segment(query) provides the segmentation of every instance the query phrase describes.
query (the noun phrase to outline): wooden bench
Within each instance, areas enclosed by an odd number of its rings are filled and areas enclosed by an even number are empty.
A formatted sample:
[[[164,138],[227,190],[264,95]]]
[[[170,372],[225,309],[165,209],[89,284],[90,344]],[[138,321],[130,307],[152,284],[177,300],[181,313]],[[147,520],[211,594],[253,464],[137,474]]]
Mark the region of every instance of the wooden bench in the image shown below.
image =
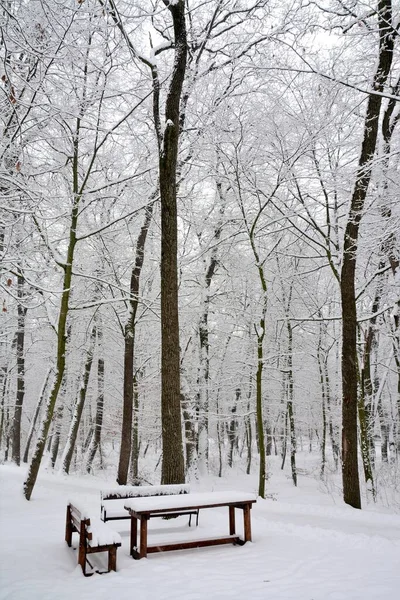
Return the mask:
[[[108,526],[96,519],[91,519],[85,509],[75,501],[67,504],[65,540],[70,548],[72,541],[72,533],[76,531],[79,535],[78,563],[81,567],[84,575],[89,576],[94,573],[86,573],[86,562],[93,570],[93,567],[88,560],[87,555],[93,553],[108,552],[108,571],[102,572],[116,571],[116,562],[117,548],[121,546],[121,539],[118,533],[114,531]],[[100,573],[102,571],[93,571]]]
[[[133,558],[138,559],[144,558],[150,553],[219,545],[228,543],[242,545],[251,540],[251,509],[257,498],[253,493],[233,492],[219,492],[199,493],[177,496],[166,496],[162,498],[148,497],[130,499],[125,501],[125,508],[129,512],[131,519],[130,553]],[[220,508],[227,507],[229,516],[229,535],[218,537],[187,541],[170,542],[165,544],[155,544],[149,547],[147,542],[148,532],[147,523],[150,518],[164,514],[169,514],[179,511],[190,511],[211,508]],[[236,534],[235,509],[241,509],[243,513],[243,538]],[[140,542],[138,545],[138,521],[140,526]]]
[[[121,486],[101,491],[101,518],[104,522],[113,520],[126,519],[130,519],[130,515],[124,507],[124,501],[128,499],[137,498],[165,496],[172,496],[184,494],[189,494],[191,487],[187,484],[178,484],[174,485],[145,486]],[[155,517],[171,518],[185,515],[189,515],[189,526],[191,526],[191,520],[192,516],[196,516],[196,526],[198,525],[199,515],[199,509],[178,509],[175,511],[168,511],[168,513],[161,512],[151,516]]]

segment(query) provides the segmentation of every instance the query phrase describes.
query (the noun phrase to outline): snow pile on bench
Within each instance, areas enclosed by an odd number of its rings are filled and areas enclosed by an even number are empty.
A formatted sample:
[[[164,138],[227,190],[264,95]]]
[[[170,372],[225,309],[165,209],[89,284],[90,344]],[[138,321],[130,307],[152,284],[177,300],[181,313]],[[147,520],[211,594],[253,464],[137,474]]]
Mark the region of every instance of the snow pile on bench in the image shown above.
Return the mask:
[[[119,534],[98,518],[91,516],[91,512],[84,499],[76,497],[68,498],[68,504],[70,505],[79,511],[81,520],[90,520],[90,526],[87,527],[87,532],[91,534],[92,538],[89,542],[90,546],[95,547],[95,546],[110,545],[117,543],[122,543],[121,537]]]
[[[194,508],[202,508],[233,505],[238,505],[242,503],[256,502],[257,498],[254,493],[250,493],[231,491],[223,491],[219,492],[202,492],[191,494],[187,496],[180,495],[159,497],[134,498],[126,500],[124,505],[126,509],[130,509],[137,512],[144,511],[165,511]]]
[[[93,511],[91,511],[85,498],[81,496],[74,496],[68,498],[67,502],[74,507],[80,512],[80,516],[82,520],[90,519],[90,516]]]
[[[169,484],[171,485],[147,486],[119,486],[115,488],[105,489],[101,490],[101,497],[105,500],[110,496],[123,499],[130,498],[141,497],[160,496],[171,495],[186,494],[190,493],[190,484]]]
[[[90,518],[90,526],[87,528],[88,532],[92,534],[92,538],[89,542],[90,546],[95,546],[110,545],[118,543],[122,543],[121,537],[119,533],[110,528],[107,524],[103,523],[100,519],[96,518]]]

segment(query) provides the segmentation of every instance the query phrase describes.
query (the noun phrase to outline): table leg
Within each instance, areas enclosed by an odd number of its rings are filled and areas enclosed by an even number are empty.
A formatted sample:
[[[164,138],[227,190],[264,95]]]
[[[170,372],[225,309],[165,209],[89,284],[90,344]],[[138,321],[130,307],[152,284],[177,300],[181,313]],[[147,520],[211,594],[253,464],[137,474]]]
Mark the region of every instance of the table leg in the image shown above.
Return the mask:
[[[133,556],[133,550],[137,548],[137,518],[131,515],[131,536],[130,540],[131,556]]]
[[[251,541],[252,537],[251,532],[251,515],[250,511],[251,507],[251,504],[247,504],[243,506],[244,528],[244,542]]]
[[[235,507],[233,506],[229,506],[229,531],[230,535],[234,535],[235,533]]]
[[[142,515],[140,519],[140,558],[144,558],[147,557],[147,530],[148,518],[146,515]]]

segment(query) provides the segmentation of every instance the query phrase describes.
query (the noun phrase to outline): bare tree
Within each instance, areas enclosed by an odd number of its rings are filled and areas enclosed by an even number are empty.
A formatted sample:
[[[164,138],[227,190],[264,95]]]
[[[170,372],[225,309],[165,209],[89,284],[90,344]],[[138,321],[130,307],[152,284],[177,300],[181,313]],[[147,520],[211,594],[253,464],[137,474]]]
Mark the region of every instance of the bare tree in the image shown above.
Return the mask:
[[[357,418],[358,389],[357,378],[357,320],[355,286],[355,278],[359,230],[371,176],[373,161],[376,148],[383,91],[391,68],[393,57],[395,31],[392,22],[392,0],[379,0],[377,8],[379,35],[379,46],[377,67],[373,78],[372,91],[368,97],[364,126],[364,133],[356,178],[350,204],[349,215],[344,234],[343,259],[340,281],[342,308],[342,431],[342,472],[344,501],[355,508],[361,508],[358,467]]]

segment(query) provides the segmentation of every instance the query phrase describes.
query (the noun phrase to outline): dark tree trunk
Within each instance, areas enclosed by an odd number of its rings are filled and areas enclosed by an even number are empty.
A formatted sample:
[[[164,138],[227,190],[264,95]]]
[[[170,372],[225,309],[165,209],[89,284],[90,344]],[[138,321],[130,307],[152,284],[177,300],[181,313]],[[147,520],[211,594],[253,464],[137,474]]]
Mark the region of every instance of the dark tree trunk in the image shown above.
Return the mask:
[[[73,264],[77,239],[77,230],[79,214],[79,206],[83,191],[79,189],[79,134],[82,120],[78,117],[73,145],[72,173],[73,189],[73,199],[66,262],[60,265],[64,271],[63,288],[57,328],[57,355],[55,380],[47,402],[40,433],[38,437],[35,450],[32,457],[27,476],[23,486],[25,498],[30,500],[37,478],[57,400],[64,376],[66,360],[67,336],[67,321],[69,310],[69,302],[71,290]]]
[[[236,392],[236,396],[235,403],[232,407],[231,411],[232,415],[228,428],[229,451],[228,456],[228,466],[232,469],[233,463],[233,454],[237,439],[237,419],[236,414],[237,410],[237,406],[241,396],[241,390],[237,388]]]
[[[98,350],[97,369],[97,396],[95,422],[94,421],[93,432],[88,451],[86,469],[88,473],[91,471],[93,461],[97,451],[99,452],[100,458],[100,465],[102,468],[101,437],[103,420],[104,402],[104,369],[103,346],[102,342],[103,338],[103,332],[100,317],[97,317],[97,346]]]
[[[23,462],[27,463],[28,461],[30,446],[35,429],[36,425],[43,402],[46,392],[47,394],[47,389],[50,376],[53,370],[54,369],[50,368],[47,373],[42,389],[39,399],[36,406],[34,415],[31,424],[27,440],[23,458]]]
[[[326,449],[327,427],[327,417],[326,394],[323,365],[322,334],[322,328],[320,325],[319,337],[318,341],[317,354],[318,365],[320,382],[321,391],[322,409],[322,437],[320,446],[321,448],[321,462],[320,475],[321,479],[323,478],[325,473],[326,459]]]
[[[66,445],[64,452],[62,468],[63,472],[67,474],[69,473],[71,463],[75,447],[84,406],[86,399],[89,380],[93,362],[96,334],[96,326],[94,326],[91,333],[90,338],[89,347],[87,351],[83,374],[82,375],[81,384],[78,397],[76,401]]]
[[[185,439],[186,472],[189,473],[194,466],[196,457],[197,435],[195,428],[195,416],[194,403],[189,396],[182,394],[182,408],[184,421]]]
[[[54,423],[53,427],[54,427],[53,433],[51,441],[50,452],[50,463],[52,468],[54,468],[57,458],[59,449],[61,433],[64,405],[60,404],[57,409],[55,413]]]
[[[182,442],[180,391],[180,359],[178,305],[177,232],[177,199],[176,172],[179,141],[179,110],[186,67],[187,47],[184,0],[179,0],[173,4],[165,0],[164,2],[170,11],[173,21],[175,44],[175,55],[173,71],[166,101],[164,134],[160,144],[159,164],[161,207],[161,387],[162,436],[163,448],[161,483],[166,484],[182,483],[185,479],[184,458]]]
[[[22,409],[25,392],[25,355],[24,351],[25,339],[25,321],[27,309],[23,306],[24,286],[24,278],[20,270],[18,270],[17,283],[18,304],[17,308],[18,318],[18,326],[16,339],[17,345],[17,388],[16,401],[13,421],[12,438],[12,459],[19,467],[21,458],[21,431]]]
[[[385,175],[383,190],[382,194],[384,204],[382,208],[382,216],[386,223],[390,223],[392,216],[392,210],[390,205],[385,204],[388,188],[388,178],[387,173],[389,166],[391,151],[391,144],[394,131],[400,120],[400,113],[395,110],[397,103],[395,98],[389,100],[388,104],[382,119],[382,133],[384,140],[384,145],[383,168]],[[397,373],[397,426],[395,429],[395,438],[397,438],[397,451],[400,452],[400,337],[399,333],[400,327],[400,299],[397,302],[397,310],[393,311],[392,343],[393,343],[394,356]],[[384,240],[382,246],[382,250],[389,262],[395,281],[400,267],[400,259],[398,249],[398,242],[396,234],[392,231]],[[386,426],[381,418],[382,440],[382,459],[384,456],[384,439],[387,440],[387,423]],[[398,96],[400,91],[400,76],[392,90],[393,96]]]
[[[129,474],[129,478],[131,485],[136,485],[139,481],[139,451],[140,447],[139,440],[139,401],[138,380],[138,376],[137,372],[134,376],[133,386],[133,404],[132,427],[132,434],[131,453]]]
[[[356,179],[344,236],[343,261],[340,281],[342,312],[342,467],[343,492],[344,501],[355,508],[361,508],[357,448],[357,403],[358,399],[357,378],[357,348],[356,344],[357,322],[355,287],[356,257],[360,223],[371,177],[372,163],[375,153],[382,97],[371,93],[368,98],[364,129],[364,134]],[[391,67],[394,47],[393,37],[391,0],[378,0],[378,20],[380,40],[377,71],[374,76],[373,91],[382,93]]]
[[[293,402],[294,389],[293,388],[293,331],[290,320],[288,318],[287,323],[288,339],[287,374],[288,394],[287,407],[290,436],[290,456],[292,480],[295,486],[297,486],[297,479],[296,456],[297,444],[296,439],[295,422]]]
[[[133,409],[134,395],[134,358],[135,346],[136,318],[139,301],[139,295],[140,277],[144,261],[145,246],[153,212],[154,200],[158,192],[156,192],[145,210],[145,218],[138,237],[136,245],[136,250],[135,263],[131,274],[129,307],[130,305],[130,314],[125,328],[124,345],[124,376],[123,399],[123,410],[120,452],[117,480],[119,485],[126,485],[128,477],[130,457],[131,456]]]

